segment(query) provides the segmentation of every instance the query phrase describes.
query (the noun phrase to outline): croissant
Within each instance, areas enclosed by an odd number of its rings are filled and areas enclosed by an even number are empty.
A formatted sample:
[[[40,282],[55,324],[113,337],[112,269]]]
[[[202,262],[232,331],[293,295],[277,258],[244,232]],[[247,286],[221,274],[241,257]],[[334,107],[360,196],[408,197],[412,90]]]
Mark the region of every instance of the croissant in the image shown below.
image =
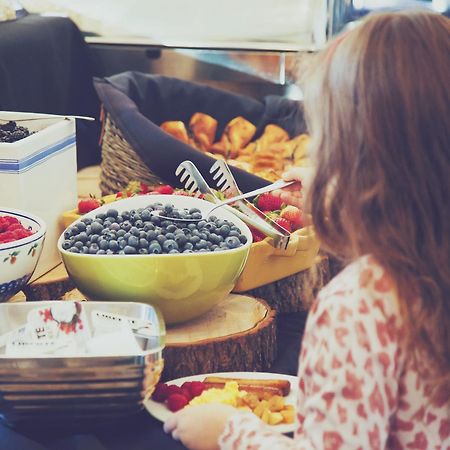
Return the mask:
[[[171,135],[177,139],[189,145],[191,142],[189,138],[188,133],[184,124],[182,121],[168,121],[161,124],[160,127],[162,130]]]
[[[265,151],[269,150],[270,145],[275,143],[287,141],[289,140],[289,136],[287,132],[279,126],[272,124],[268,124],[264,129],[264,131],[260,138],[256,142],[256,151]]]
[[[202,113],[195,113],[191,118],[189,124],[189,128],[196,144],[196,147],[205,152],[209,150],[214,141],[215,136],[217,127],[217,120],[210,116],[206,114]]]

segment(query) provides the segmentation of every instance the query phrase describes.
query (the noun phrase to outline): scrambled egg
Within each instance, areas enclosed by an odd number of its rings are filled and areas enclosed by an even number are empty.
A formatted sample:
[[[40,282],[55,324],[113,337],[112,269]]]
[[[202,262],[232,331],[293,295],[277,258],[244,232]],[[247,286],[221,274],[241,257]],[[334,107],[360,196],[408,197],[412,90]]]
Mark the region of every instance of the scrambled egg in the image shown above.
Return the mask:
[[[238,383],[234,381],[230,381],[225,384],[224,388],[211,388],[204,391],[201,395],[194,398],[190,401],[189,405],[197,405],[211,403],[218,403],[227,404],[237,408],[238,405],[238,399],[243,397],[248,393],[245,391],[240,391],[239,388]]]

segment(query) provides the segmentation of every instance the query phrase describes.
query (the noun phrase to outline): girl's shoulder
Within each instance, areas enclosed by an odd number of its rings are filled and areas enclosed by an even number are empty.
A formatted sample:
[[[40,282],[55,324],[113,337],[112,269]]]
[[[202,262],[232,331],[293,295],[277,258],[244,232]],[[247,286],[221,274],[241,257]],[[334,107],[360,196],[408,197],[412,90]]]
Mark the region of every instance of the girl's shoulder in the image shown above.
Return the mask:
[[[370,255],[366,255],[352,262],[337,275],[321,290],[311,311],[319,310],[326,311],[331,314],[346,314],[350,317],[362,316],[372,313],[371,317],[380,316],[379,318],[387,320],[393,316],[399,317],[397,292],[394,282],[385,269]]]

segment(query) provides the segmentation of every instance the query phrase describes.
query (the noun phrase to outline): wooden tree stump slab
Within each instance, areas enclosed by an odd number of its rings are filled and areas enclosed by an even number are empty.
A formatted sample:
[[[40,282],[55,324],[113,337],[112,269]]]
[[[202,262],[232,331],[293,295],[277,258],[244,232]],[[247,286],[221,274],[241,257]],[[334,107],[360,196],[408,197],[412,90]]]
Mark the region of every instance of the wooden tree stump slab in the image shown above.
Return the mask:
[[[72,290],[76,287],[69,277],[65,268],[64,264],[61,263],[53,269],[26,286],[23,290],[27,301],[51,300],[60,298],[67,292]]]
[[[304,294],[312,289],[308,286],[311,282],[309,270],[306,270],[266,285],[248,291],[243,294],[263,299],[268,305],[278,313],[300,312],[305,310]],[[315,268],[316,272],[316,277],[313,289],[313,293],[319,290],[330,281],[330,274],[328,258],[322,255],[318,257]]]
[[[276,331],[275,312],[262,300],[247,296],[231,294],[209,312],[198,318],[183,324],[175,325],[168,328],[167,333],[166,346],[164,351],[165,367],[163,373],[163,379],[167,380],[202,373],[226,371],[260,371],[267,370],[275,360],[277,347],[276,342]]]

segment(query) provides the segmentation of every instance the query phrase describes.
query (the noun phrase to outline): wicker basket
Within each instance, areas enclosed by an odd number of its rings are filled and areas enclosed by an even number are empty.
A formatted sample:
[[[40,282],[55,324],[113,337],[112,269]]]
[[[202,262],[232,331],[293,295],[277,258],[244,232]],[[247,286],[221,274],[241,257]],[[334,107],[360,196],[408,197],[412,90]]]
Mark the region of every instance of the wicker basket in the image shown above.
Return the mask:
[[[161,182],[160,178],[150,172],[148,168],[136,152],[132,148],[108,114],[105,115],[101,150],[102,158],[100,180],[100,188],[103,195],[115,193],[124,189],[130,181],[140,181],[150,185],[157,184]]]

